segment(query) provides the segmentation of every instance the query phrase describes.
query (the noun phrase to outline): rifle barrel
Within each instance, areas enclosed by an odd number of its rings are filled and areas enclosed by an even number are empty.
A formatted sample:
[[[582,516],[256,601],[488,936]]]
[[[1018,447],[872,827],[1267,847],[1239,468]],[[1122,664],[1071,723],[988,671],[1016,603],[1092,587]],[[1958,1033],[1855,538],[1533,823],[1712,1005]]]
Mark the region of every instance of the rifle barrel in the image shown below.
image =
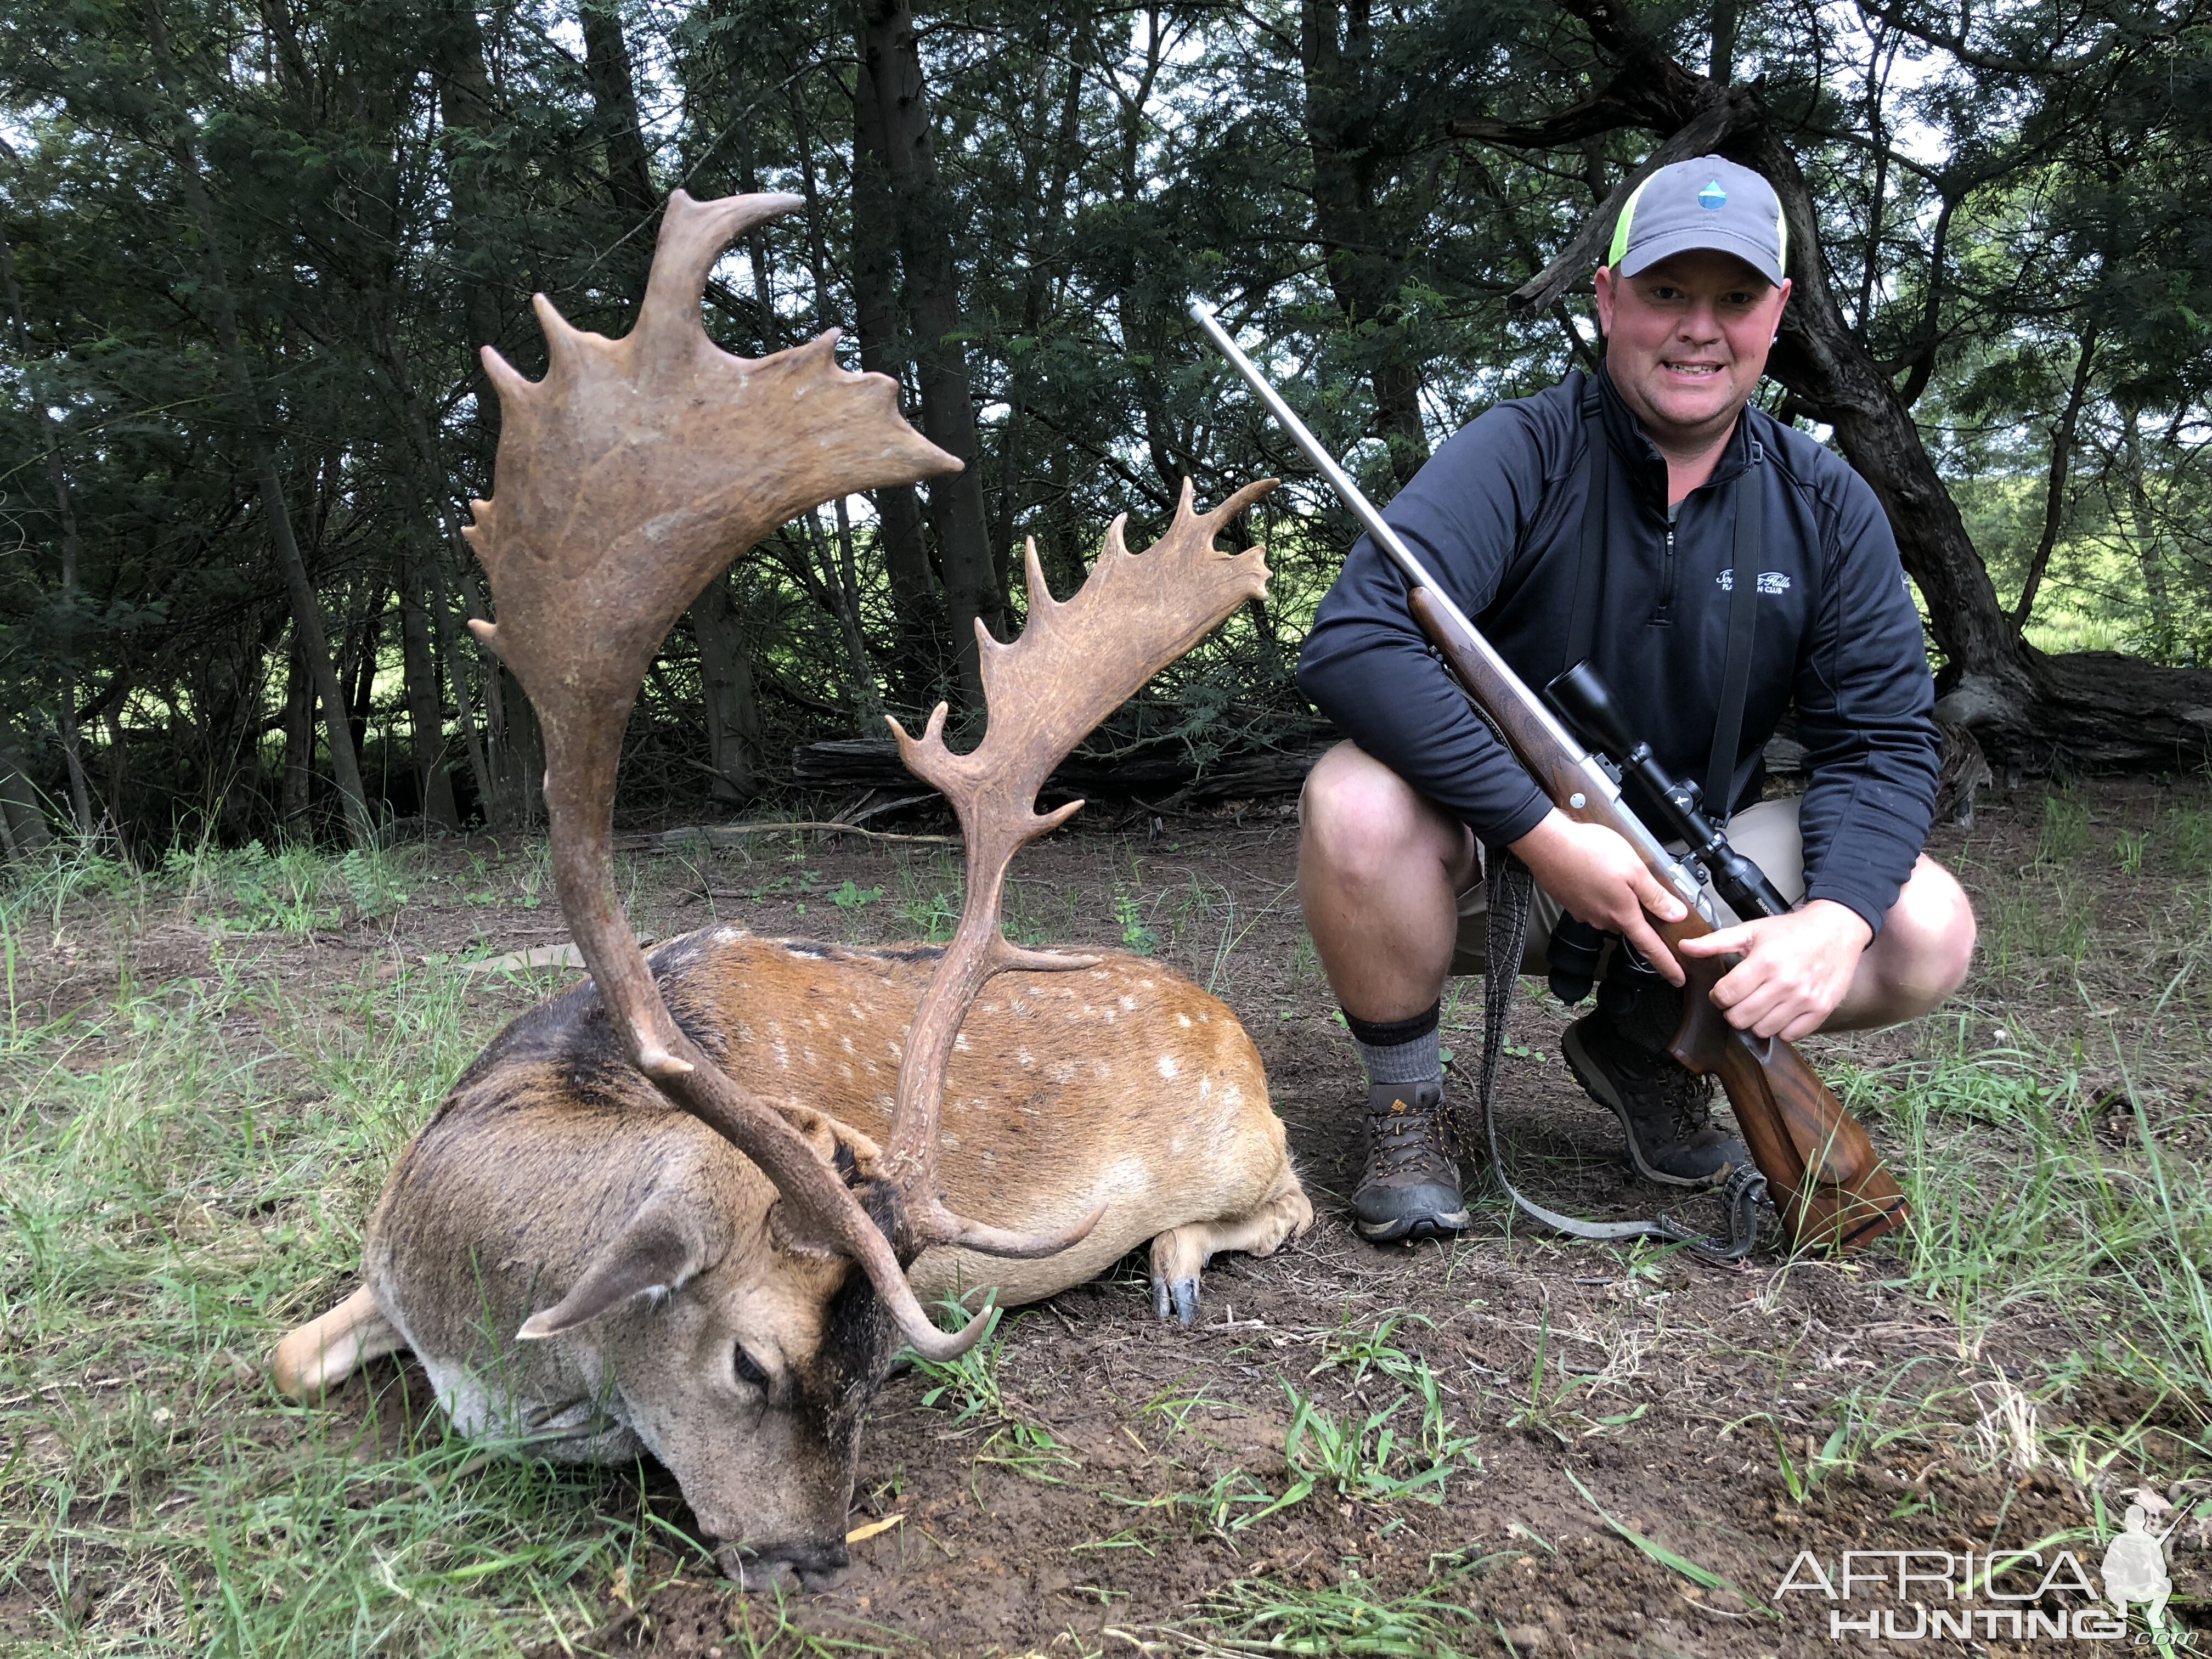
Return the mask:
[[[1618,805],[1620,787],[1542,700],[1537,697],[1467,617],[1320,441],[1310,432],[1264,374],[1222,327],[1211,306],[1194,298],[1188,313],[1365,528],[1371,539],[1394,561],[1412,586],[1424,590],[1429,603],[1462,635],[1493,683],[1521,705],[1525,720],[1538,726],[1563,763],[1559,770],[1578,773],[1577,787],[1587,798]],[[1607,825],[1629,840],[1647,865],[1694,908],[1703,909],[1698,885],[1632,812],[1621,806],[1603,817]],[[1553,769],[1525,752],[1520,757],[1542,777]]]

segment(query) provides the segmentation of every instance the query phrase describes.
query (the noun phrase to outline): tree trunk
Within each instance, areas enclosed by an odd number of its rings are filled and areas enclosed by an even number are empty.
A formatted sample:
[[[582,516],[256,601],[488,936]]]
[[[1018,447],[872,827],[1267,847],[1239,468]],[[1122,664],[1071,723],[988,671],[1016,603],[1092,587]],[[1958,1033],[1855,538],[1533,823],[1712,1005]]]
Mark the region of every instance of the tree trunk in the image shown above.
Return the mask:
[[[348,708],[325,639],[318,600],[297,544],[275,458],[242,349],[216,222],[201,171],[198,147],[188,117],[171,115],[170,148],[189,208],[202,240],[208,294],[222,358],[240,417],[247,427],[257,483],[276,558],[286,587],[298,640],[316,684],[329,738],[334,775],[350,838],[357,848],[373,844],[374,831],[348,723]],[[143,13],[165,92],[175,100],[167,28],[158,3],[149,3]]]
[[[2118,402],[2124,455],[2124,469],[2132,541],[2143,579],[2150,613],[2152,650],[2162,655],[2172,653],[2176,645],[2175,620],[2161,546],[2147,485],[2140,431],[2141,409],[2133,401],[2123,398]]]
[[[1302,0],[1299,42],[1304,82],[1304,119],[1313,168],[1316,240],[1323,252],[1331,289],[1369,367],[1379,433],[1388,443],[1393,473],[1402,486],[1429,456],[1419,404],[1419,364],[1405,336],[1406,319],[1400,295],[1407,251],[1381,222],[1374,191],[1379,165],[1370,105],[1376,94],[1370,82],[1372,36],[1369,0]]]
[[[60,594],[63,611],[57,722],[66,767],[72,818],[79,838],[89,838],[94,828],[82,753],[76,710],[75,648],[78,589],[78,529],[62,452],[61,431],[44,396],[31,398],[36,410],[49,485],[54,498],[59,540]],[[19,361],[27,372],[32,361],[32,342],[9,245],[0,233],[0,279],[4,281]]]
[[[852,267],[860,363],[864,370],[884,374],[901,385],[904,402],[906,351],[900,335],[896,278],[896,234],[884,155],[885,143],[873,78],[864,51],[860,58],[855,96]],[[909,707],[925,707],[939,698],[945,672],[944,609],[925,544],[920,494],[913,485],[898,485],[872,491],[878,520],[877,535],[890,581],[896,639],[891,666],[899,696]],[[801,176],[807,191],[817,291],[826,288],[825,254],[819,234],[820,210],[810,159]]]
[[[373,714],[374,682],[379,664],[386,611],[381,584],[373,584],[357,629],[350,633],[351,648],[343,667],[351,682],[348,693],[348,726],[357,753],[365,750]]]
[[[495,256],[505,241],[493,219],[492,196],[484,178],[485,162],[462,145],[447,143],[445,159],[451,187],[465,337],[471,346],[504,345],[504,313],[498,284],[488,276],[482,264]],[[487,145],[496,143],[505,117],[487,71],[484,43],[472,0],[444,0],[431,19],[427,56],[438,91],[441,116],[447,129]],[[477,478],[487,486],[498,436],[498,401],[475,351],[468,354]]]
[[[760,791],[761,719],[753,683],[749,644],[726,574],[710,581],[690,610],[694,635],[698,647],[703,702],[708,730],[708,765],[714,776],[712,798],[721,805],[743,805]]]
[[[305,839],[311,832],[307,819],[311,801],[314,740],[313,680],[295,633],[289,652],[284,721],[284,762],[279,802],[279,817],[286,836]]]
[[[962,472],[932,482],[927,497],[965,702],[980,713],[983,698],[974,624],[980,619],[1001,638],[1005,635],[983,497],[973,391],[961,335],[964,323],[952,250],[950,210],[935,162],[931,116],[912,13],[906,0],[865,0],[862,32],[863,90],[872,90],[915,343],[923,432],[932,441],[963,463]]]
[[[580,20],[586,48],[586,70],[592,97],[596,122],[605,149],[610,194],[630,234],[614,256],[625,275],[632,309],[641,301],[653,243],[641,230],[657,210],[658,200],[635,99],[634,69],[623,33],[617,0],[580,0]]]
[[[422,572],[425,550],[416,544],[420,520],[409,514],[397,549],[395,578],[400,603],[403,670],[413,761],[417,777],[422,814],[427,822],[450,833],[460,824],[447,765],[442,699],[432,643],[429,606],[436,601],[427,593]]]
[[[1016,363],[1010,379],[999,473],[1000,495],[1000,515],[993,544],[1001,559],[1009,559],[1018,542],[1018,521],[1025,502],[1023,483],[1029,399],[1035,383],[1037,342],[1043,325],[1049,286],[1048,276],[1062,240],[1067,196],[1079,156],[1081,95],[1089,25],[1087,15],[1070,25],[1065,15],[1047,17],[1048,27],[1070,36],[1059,120],[1048,165],[1048,179],[1024,276],[1021,334],[1033,345]]]
[[[51,831],[35,788],[21,768],[21,757],[12,745],[0,749],[0,831],[5,831],[8,852],[18,855],[36,855],[50,845]]]
[[[2011,619],[2016,630],[2024,631],[2063,525],[2069,469],[2080,414],[2087,388],[2096,347],[2097,326],[2094,319],[2083,331],[2067,403],[2052,433],[2044,524]]]

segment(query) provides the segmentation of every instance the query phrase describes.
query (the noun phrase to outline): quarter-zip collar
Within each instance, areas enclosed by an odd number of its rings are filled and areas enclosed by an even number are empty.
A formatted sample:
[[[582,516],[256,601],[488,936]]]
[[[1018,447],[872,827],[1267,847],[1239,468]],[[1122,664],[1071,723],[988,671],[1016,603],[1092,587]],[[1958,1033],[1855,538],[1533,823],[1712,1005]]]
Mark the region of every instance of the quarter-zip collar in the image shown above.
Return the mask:
[[[1667,520],[1668,464],[1620,395],[1607,368],[1601,365],[1595,377],[1600,397],[1601,421],[1618,465],[1618,476],[1626,482],[1640,507],[1661,522]],[[1749,404],[1738,416],[1712,473],[1700,490],[1729,483],[1747,468],[1750,460]]]

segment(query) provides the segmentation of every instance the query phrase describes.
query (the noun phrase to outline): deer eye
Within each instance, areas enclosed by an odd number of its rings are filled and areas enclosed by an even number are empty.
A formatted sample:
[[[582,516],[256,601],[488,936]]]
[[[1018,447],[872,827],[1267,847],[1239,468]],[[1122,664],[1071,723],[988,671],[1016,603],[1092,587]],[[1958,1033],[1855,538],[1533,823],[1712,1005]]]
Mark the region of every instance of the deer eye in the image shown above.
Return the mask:
[[[742,1345],[732,1345],[732,1362],[734,1373],[740,1382],[749,1383],[765,1391],[769,1382],[766,1373],[749,1355]]]

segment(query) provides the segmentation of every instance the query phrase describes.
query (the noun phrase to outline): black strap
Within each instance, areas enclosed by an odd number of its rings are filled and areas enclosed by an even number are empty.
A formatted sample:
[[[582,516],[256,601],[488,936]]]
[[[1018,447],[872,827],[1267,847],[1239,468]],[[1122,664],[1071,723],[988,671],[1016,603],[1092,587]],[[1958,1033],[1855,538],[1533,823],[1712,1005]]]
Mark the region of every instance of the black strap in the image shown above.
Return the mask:
[[[1569,618],[1569,633],[1562,673],[1589,659],[1594,642],[1601,583],[1610,473],[1610,445],[1602,423],[1601,398],[1594,384],[1583,405],[1585,445],[1583,471],[1584,501],[1581,526],[1579,555]]]
[[[1502,1156],[1495,1121],[1495,1088],[1499,1061],[1506,1048],[1512,1000],[1525,942],[1534,884],[1527,867],[1503,847],[1484,848],[1488,918],[1483,1053],[1477,1081],[1478,1104],[1491,1170],[1515,1206],[1555,1231],[1589,1240],[1613,1241],[1650,1237],[1684,1244],[1699,1258],[1719,1265],[1741,1261],[1756,1243],[1760,1208],[1767,1200],[1767,1183],[1748,1160],[1731,1174],[1724,1196],[1729,1233],[1704,1237],[1663,1213],[1649,1221],[1592,1222],[1558,1212],[1528,1198],[1513,1184]],[[1462,1127],[1455,1134],[1463,1155],[1473,1139]]]
[[[1717,823],[1724,823],[1733,806],[1734,781],[1752,667],[1757,617],[1760,562],[1763,556],[1763,487],[1756,469],[1764,460],[1763,447],[1750,438],[1748,462],[1734,483],[1735,532],[1725,663],[1715,731],[1704,785],[1703,809]]]

